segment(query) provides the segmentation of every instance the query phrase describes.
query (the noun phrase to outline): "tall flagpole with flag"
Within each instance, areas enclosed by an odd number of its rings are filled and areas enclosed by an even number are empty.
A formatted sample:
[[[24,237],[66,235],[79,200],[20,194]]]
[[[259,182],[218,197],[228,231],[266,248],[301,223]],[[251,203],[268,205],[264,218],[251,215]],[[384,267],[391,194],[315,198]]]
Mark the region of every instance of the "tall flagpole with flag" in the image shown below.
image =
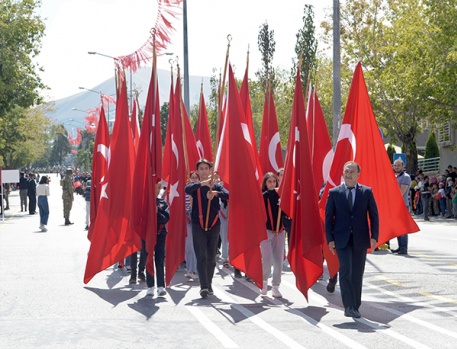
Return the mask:
[[[296,78],[288,145],[283,178],[279,187],[280,207],[292,220],[291,234],[288,257],[291,268],[296,278],[296,286],[308,300],[308,290],[318,279],[323,273],[322,247],[323,241],[323,226],[319,214],[317,192],[314,187],[313,170],[311,164],[308,136],[306,125],[304,102],[299,68],[298,67]]]
[[[361,184],[371,187],[377,204],[380,224],[378,246],[391,239],[404,234],[418,232],[419,228],[412,218],[404,202],[381,136],[372,108],[363,74],[362,65],[360,61],[355,68],[344,116],[339,135],[332,164],[323,196],[319,204],[321,211],[321,216],[324,217],[326,200],[330,189],[341,184],[344,164],[348,161],[355,161],[360,165],[362,170],[359,179]]]

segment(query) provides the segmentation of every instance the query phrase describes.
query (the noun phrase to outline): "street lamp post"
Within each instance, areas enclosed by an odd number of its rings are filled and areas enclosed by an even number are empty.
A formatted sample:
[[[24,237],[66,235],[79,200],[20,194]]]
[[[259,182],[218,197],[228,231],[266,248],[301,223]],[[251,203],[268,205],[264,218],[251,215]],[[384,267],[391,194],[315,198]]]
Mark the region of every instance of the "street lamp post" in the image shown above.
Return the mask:
[[[132,70],[133,69],[129,68],[130,82],[130,95],[129,93],[130,99],[130,114],[132,113],[133,101],[133,94],[132,75]],[[118,60],[118,58],[108,55],[93,51],[89,51],[88,54],[95,55],[97,55],[105,57],[110,58],[116,61]]]
[[[97,92],[96,90],[88,89],[90,88],[81,87],[77,87],[82,90],[87,90],[87,91],[99,94],[100,96],[105,95],[106,97],[106,94],[103,94],[101,91]],[[110,118],[109,101],[108,99],[107,118],[108,116],[108,124],[109,126]]]

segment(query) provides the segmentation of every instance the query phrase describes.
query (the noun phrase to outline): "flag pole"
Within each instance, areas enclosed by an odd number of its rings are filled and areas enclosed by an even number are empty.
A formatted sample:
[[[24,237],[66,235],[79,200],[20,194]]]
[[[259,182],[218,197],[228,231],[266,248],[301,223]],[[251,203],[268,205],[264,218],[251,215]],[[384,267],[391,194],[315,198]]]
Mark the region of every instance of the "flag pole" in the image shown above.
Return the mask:
[[[220,82],[219,87],[219,91],[218,110],[216,124],[216,145],[219,146],[219,133],[218,133],[220,125],[220,121],[222,113],[222,99],[224,94],[226,74],[228,65],[229,51],[230,47],[230,43],[232,39],[231,34],[227,34],[227,47],[225,63],[223,75],[223,79]],[[208,203],[206,217],[205,227],[205,231],[209,230],[208,229],[209,218],[211,198]],[[214,165],[212,168],[211,174],[210,191],[214,183]]]
[[[183,113],[183,105],[181,97],[181,89],[179,89],[178,94],[179,103],[180,107],[180,114],[181,122],[183,137],[183,141],[184,149],[187,150],[187,144],[185,128]],[[189,165],[188,152],[184,151],[185,162],[186,168],[186,175],[188,178],[189,170]],[[177,65],[177,77],[180,82],[180,68],[178,63]]]

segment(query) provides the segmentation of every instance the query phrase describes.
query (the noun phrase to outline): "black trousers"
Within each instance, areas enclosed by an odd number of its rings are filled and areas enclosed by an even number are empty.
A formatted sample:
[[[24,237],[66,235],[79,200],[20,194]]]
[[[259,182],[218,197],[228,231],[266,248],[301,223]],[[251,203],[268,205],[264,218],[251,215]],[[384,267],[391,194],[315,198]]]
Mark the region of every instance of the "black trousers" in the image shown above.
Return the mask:
[[[35,195],[29,195],[29,213],[34,213],[36,212],[37,200]]]
[[[206,232],[199,224],[192,223],[192,231],[194,248],[197,261],[197,269],[199,276],[201,289],[210,289],[212,285],[212,281],[216,265],[216,257],[220,231],[220,225],[217,225]]]
[[[358,310],[361,304],[362,289],[363,277],[366,259],[367,249],[356,248],[353,244],[352,235],[347,245],[343,248],[338,248],[336,249],[340,265],[339,270],[339,277],[342,300],[344,307],[353,307]]]

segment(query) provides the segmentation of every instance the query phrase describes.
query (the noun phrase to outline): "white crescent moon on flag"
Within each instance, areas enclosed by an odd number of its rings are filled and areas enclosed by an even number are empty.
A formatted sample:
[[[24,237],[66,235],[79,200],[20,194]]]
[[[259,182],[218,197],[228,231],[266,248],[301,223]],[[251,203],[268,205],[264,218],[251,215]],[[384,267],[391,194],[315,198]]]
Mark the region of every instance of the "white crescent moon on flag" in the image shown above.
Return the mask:
[[[178,149],[174,140],[174,136],[172,133],[171,138],[172,148],[172,152],[174,153],[176,160],[177,163],[176,168],[180,167],[179,166],[179,154]]]
[[[196,143],[197,148],[200,158],[202,159],[206,158],[204,156],[204,150],[202,142],[199,139]]]
[[[109,167],[110,159],[110,148],[103,144],[98,144],[97,151],[98,152],[103,156],[108,163],[108,167]]]
[[[294,168],[295,166],[296,150],[296,142],[300,142],[300,132],[297,126],[295,128],[295,139],[293,151],[293,159],[292,157],[293,163]]]
[[[351,125],[349,124],[342,124],[341,127],[337,143],[345,139],[349,139],[348,140],[351,145],[353,151],[353,155],[352,159],[348,159],[347,161],[354,161],[356,154],[357,145],[356,144],[356,138],[353,132],[352,133]],[[328,180],[333,186],[337,186],[329,175]],[[335,149],[337,149],[338,145],[337,145]]]
[[[334,155],[333,149],[330,149],[326,155],[323,162],[322,167],[322,174],[324,181],[327,181],[328,179]]]
[[[276,132],[271,139],[268,148],[269,161],[273,168],[276,172],[279,170],[276,159],[276,153],[277,147],[280,141],[279,132]]]

